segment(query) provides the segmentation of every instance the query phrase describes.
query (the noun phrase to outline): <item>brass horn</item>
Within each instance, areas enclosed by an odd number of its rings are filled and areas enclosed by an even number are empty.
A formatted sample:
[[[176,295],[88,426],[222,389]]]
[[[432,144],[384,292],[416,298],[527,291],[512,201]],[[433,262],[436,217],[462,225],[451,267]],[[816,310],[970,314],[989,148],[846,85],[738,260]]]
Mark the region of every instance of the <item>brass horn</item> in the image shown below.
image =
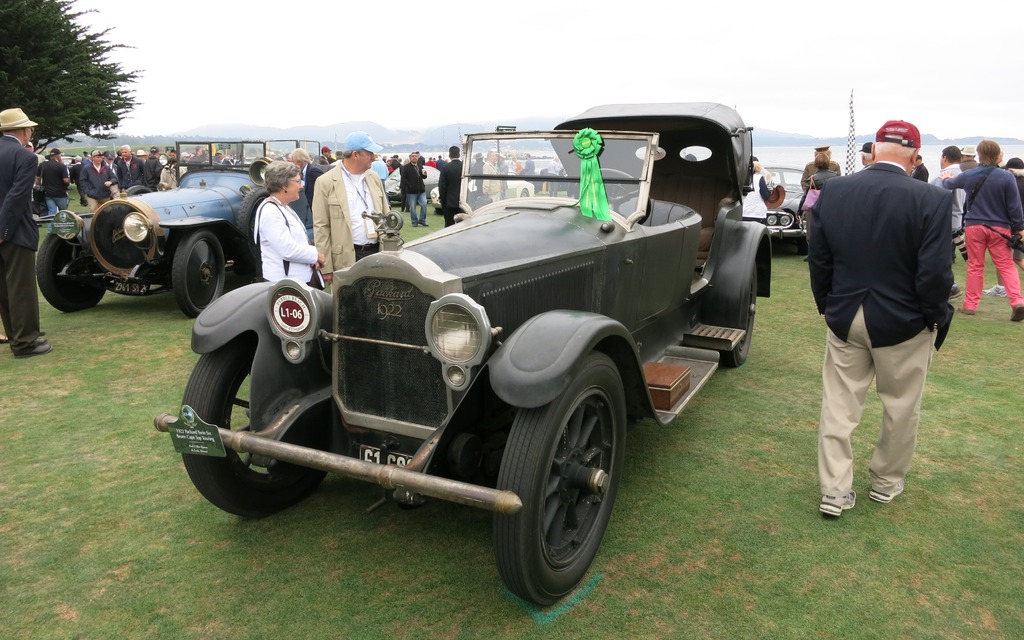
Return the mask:
[[[263,186],[265,182],[265,173],[267,166],[273,161],[269,158],[265,157],[261,157],[253,162],[249,167],[248,174],[251,181],[258,186]]]

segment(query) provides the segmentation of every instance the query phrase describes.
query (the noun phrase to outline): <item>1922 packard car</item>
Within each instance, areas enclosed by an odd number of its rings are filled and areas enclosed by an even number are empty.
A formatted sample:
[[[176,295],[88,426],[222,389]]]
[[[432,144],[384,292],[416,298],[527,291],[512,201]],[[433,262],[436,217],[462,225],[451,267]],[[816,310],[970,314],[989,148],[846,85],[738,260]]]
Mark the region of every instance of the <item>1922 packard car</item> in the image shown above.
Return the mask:
[[[317,142],[286,140],[259,142],[177,142],[177,188],[154,192],[139,186],[99,206],[94,213],[82,215],[62,210],[54,216],[37,258],[36,269],[40,291],[51,306],[66,313],[94,307],[108,291],[135,297],[172,290],[181,309],[188,317],[194,317],[223,292],[227,268],[245,276],[257,273],[258,255],[252,236],[254,210],[267,195],[262,186],[260,170],[269,158],[279,158],[297,148],[318,150]],[[304,196],[292,206],[303,217],[311,236],[312,224]]]
[[[757,297],[769,295],[770,247],[765,226],[742,220],[740,202],[751,171],[749,131],[735,111],[717,104],[612,105],[592,109],[550,131],[477,134],[466,137],[461,222],[403,246],[397,214],[376,215],[383,250],[335,273],[333,296],[293,280],[250,285],[228,293],[198,316],[191,345],[201,356],[188,382],[179,414],[157,416],[157,429],[170,432],[194,486],[215,506],[245,517],[262,517],[297,503],[315,489],[328,471],[383,485],[398,504],[416,507],[432,497],[492,510],[498,570],[510,591],[535,604],[550,605],[579,585],[598,551],[621,481],[628,423],[645,417],[671,422],[720,364],[739,366],[749,354]],[[510,174],[471,160],[478,154],[498,159],[530,153],[533,173]],[[510,193],[505,182],[527,180],[537,185],[533,198]],[[585,138],[600,151],[596,156],[579,147]],[[491,195],[470,203],[470,193]]]

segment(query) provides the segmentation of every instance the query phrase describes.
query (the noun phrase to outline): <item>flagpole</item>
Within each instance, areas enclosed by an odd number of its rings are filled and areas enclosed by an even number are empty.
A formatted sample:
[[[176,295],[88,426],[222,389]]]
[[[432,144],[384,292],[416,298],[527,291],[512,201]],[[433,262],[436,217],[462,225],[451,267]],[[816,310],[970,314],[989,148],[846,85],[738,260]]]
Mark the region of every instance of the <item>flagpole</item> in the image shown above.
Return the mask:
[[[846,175],[854,173],[856,169],[856,163],[855,158],[857,154],[856,149],[856,139],[854,113],[853,92],[851,88],[849,107],[849,128],[847,146],[847,150]]]

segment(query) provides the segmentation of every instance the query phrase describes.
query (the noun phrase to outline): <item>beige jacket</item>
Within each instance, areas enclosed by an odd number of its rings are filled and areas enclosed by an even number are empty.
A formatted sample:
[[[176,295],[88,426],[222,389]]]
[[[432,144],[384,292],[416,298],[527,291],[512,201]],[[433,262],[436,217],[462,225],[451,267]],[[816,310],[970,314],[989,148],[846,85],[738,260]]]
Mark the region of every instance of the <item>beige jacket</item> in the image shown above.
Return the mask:
[[[326,274],[355,264],[355,256],[348,199],[342,170],[339,164],[326,172],[315,181],[312,207],[314,239],[317,250],[327,258],[322,270]],[[375,211],[379,213],[388,213],[389,207],[380,177],[371,170],[366,172],[365,177]]]

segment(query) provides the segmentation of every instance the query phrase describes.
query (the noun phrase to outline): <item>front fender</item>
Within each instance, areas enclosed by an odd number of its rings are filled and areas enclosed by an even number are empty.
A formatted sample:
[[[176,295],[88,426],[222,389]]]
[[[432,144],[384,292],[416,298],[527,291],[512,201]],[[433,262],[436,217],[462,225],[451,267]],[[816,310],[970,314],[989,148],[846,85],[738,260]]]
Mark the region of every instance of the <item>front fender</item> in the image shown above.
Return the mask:
[[[637,350],[630,334],[622,324],[608,317],[592,313],[560,310],[543,313],[528,320],[498,349],[488,362],[490,381],[495,394],[511,406],[526,408],[539,407],[555,399],[568,387],[576,366],[584,355],[596,348],[600,342],[614,342],[630,346],[635,361]]]
[[[255,337],[256,351],[250,375],[250,421],[254,432],[264,429],[286,410],[292,411],[293,423],[302,422],[298,418],[319,404],[330,401],[331,372],[324,369],[322,362],[330,362],[329,348],[319,341],[316,348],[321,350],[321,354],[314,353],[297,363],[287,359],[282,351],[281,340],[273,333],[268,316],[268,292],[274,283],[254,283],[229,292],[214,301],[198,316],[193,327],[192,348],[197,354],[209,353],[242,336]],[[330,329],[333,325],[333,308],[330,295],[320,291],[313,291],[313,295],[323,296],[320,328]]]

